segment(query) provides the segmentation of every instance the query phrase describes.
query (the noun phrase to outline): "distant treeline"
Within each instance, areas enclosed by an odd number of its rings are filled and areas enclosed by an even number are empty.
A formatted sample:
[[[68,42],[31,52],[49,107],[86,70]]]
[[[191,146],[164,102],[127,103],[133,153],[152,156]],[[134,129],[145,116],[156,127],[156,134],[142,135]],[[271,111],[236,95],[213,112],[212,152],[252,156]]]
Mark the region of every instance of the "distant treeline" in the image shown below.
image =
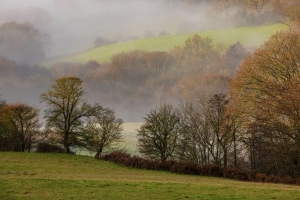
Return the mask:
[[[2,56],[0,58],[1,94],[6,96],[15,97],[8,100],[18,102],[21,98],[38,104],[39,95],[47,89],[58,78],[65,76],[76,76],[81,78],[88,93],[88,99],[91,101],[101,102],[106,105],[117,109],[123,109],[132,110],[128,120],[138,120],[144,116],[138,113],[144,113],[149,112],[150,108],[162,102],[177,102],[179,98],[186,99],[194,98],[200,95],[224,92],[228,89],[227,84],[228,80],[235,74],[238,65],[246,54],[246,50],[240,43],[232,44],[229,48],[220,43],[213,46],[211,39],[202,37],[195,35],[187,40],[185,45],[175,47],[169,52],[150,52],[142,51],[122,52],[113,56],[110,63],[100,64],[92,60],[85,64],[71,63],[57,63],[52,68],[34,67],[20,67],[14,61]]]

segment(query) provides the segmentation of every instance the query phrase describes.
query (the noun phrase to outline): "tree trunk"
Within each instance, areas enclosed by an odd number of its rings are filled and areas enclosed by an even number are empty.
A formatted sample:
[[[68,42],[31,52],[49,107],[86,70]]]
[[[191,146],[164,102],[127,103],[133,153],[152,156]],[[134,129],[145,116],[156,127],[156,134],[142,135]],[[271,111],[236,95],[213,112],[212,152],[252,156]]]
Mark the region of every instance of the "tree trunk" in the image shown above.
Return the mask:
[[[100,148],[100,150],[99,148],[96,154],[95,157],[96,158],[100,159],[101,158],[102,148]]]
[[[69,146],[67,145],[64,146],[65,153],[70,154],[71,153],[70,150]]]

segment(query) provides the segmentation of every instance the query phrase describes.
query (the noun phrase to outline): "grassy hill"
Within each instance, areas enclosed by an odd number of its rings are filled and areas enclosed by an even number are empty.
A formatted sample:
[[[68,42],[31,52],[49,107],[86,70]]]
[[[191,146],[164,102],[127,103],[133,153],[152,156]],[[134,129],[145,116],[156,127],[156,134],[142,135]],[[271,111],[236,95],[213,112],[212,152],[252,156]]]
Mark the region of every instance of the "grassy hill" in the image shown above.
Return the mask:
[[[53,58],[49,59],[42,64],[49,66],[57,62],[67,61],[68,62],[79,62],[83,63],[91,60],[95,60],[100,63],[109,62],[112,55],[124,51],[140,50],[153,51],[167,51],[171,49],[177,45],[183,45],[186,39],[194,35],[194,34],[198,34],[204,37],[208,36],[212,39],[215,44],[220,42],[226,45],[230,45],[236,43],[234,42],[240,41],[244,46],[249,47],[257,46],[261,44],[269,38],[273,34],[279,30],[287,29],[287,26],[282,24],[274,24],[274,25],[254,27],[242,27],[230,29],[218,30],[213,30],[194,33],[183,34],[144,39],[137,40],[119,43],[111,45],[96,48],[74,54],[58,57]]]
[[[132,169],[123,167],[107,162],[96,160],[90,157],[60,154],[14,153],[6,153],[0,152],[0,199],[89,199],[161,199],[265,199],[300,199],[300,187],[287,185],[251,183],[208,177],[182,175],[172,174],[168,172],[162,172]]]

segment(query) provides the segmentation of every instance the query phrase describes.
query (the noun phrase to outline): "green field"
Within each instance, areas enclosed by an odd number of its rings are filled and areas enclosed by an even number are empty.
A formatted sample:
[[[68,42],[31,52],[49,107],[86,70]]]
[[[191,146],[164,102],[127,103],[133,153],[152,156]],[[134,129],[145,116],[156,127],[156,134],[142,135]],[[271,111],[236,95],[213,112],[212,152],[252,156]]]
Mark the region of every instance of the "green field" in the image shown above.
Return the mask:
[[[247,47],[254,47],[258,46],[268,39],[272,35],[279,30],[287,29],[287,26],[282,24],[274,24],[274,25],[255,27],[242,27],[230,29],[205,31],[196,33],[191,33],[160,37],[124,42],[115,44],[92,49],[78,53],[70,55],[53,58],[49,59],[43,63],[43,65],[50,66],[57,62],[78,62],[82,63],[86,62],[90,60],[95,60],[100,63],[109,62],[112,55],[119,53],[123,51],[125,52],[135,50],[158,51],[168,51],[177,45],[183,45],[186,39],[194,35],[194,34],[198,34],[204,37],[208,36],[212,39],[214,43],[223,43],[228,46],[235,43],[239,41]]]
[[[290,199],[300,199],[300,187],[296,186],[277,184],[269,184],[242,182],[217,178],[174,174],[167,172],[161,172],[135,169],[122,167],[112,163],[96,160],[90,157],[73,155],[59,154],[17,153],[6,153],[0,152],[0,198],[5,200],[14,199],[86,199],[144,199],[221,199]]]
[[[123,134],[124,138],[124,142],[122,143],[120,143],[119,147],[124,149],[128,151],[127,152],[133,155],[138,155],[137,146],[137,137],[136,139],[137,129],[144,123],[140,122],[127,122],[122,126],[124,127]]]

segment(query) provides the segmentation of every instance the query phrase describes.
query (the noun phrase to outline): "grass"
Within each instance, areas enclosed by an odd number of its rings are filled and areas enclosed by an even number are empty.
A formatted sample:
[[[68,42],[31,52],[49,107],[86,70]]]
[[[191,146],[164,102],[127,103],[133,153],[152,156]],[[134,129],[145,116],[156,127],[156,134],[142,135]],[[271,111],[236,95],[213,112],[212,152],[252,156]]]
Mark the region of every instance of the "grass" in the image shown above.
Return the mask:
[[[241,42],[244,46],[249,47],[255,47],[261,45],[265,41],[272,35],[279,30],[287,29],[287,26],[282,24],[276,24],[272,25],[255,27],[242,27],[229,29],[219,30],[213,30],[194,33],[182,34],[137,40],[119,43],[115,44],[92,49],[74,54],[58,57],[53,58],[49,59],[43,63],[43,65],[50,66],[57,62],[77,62],[84,63],[90,60],[95,60],[101,63],[109,62],[112,55],[119,53],[123,51],[126,52],[135,50],[158,51],[168,51],[177,45],[184,45],[186,39],[194,35],[194,34],[198,34],[204,37],[210,37],[214,43],[223,43],[228,46],[237,42],[237,41]]]
[[[90,157],[60,154],[16,153],[2,153],[0,155],[0,199],[134,199],[225,199],[300,199],[300,187],[288,185],[251,183],[208,177],[181,175],[174,174],[167,172],[162,172],[132,169],[119,166],[112,163],[96,160]]]

